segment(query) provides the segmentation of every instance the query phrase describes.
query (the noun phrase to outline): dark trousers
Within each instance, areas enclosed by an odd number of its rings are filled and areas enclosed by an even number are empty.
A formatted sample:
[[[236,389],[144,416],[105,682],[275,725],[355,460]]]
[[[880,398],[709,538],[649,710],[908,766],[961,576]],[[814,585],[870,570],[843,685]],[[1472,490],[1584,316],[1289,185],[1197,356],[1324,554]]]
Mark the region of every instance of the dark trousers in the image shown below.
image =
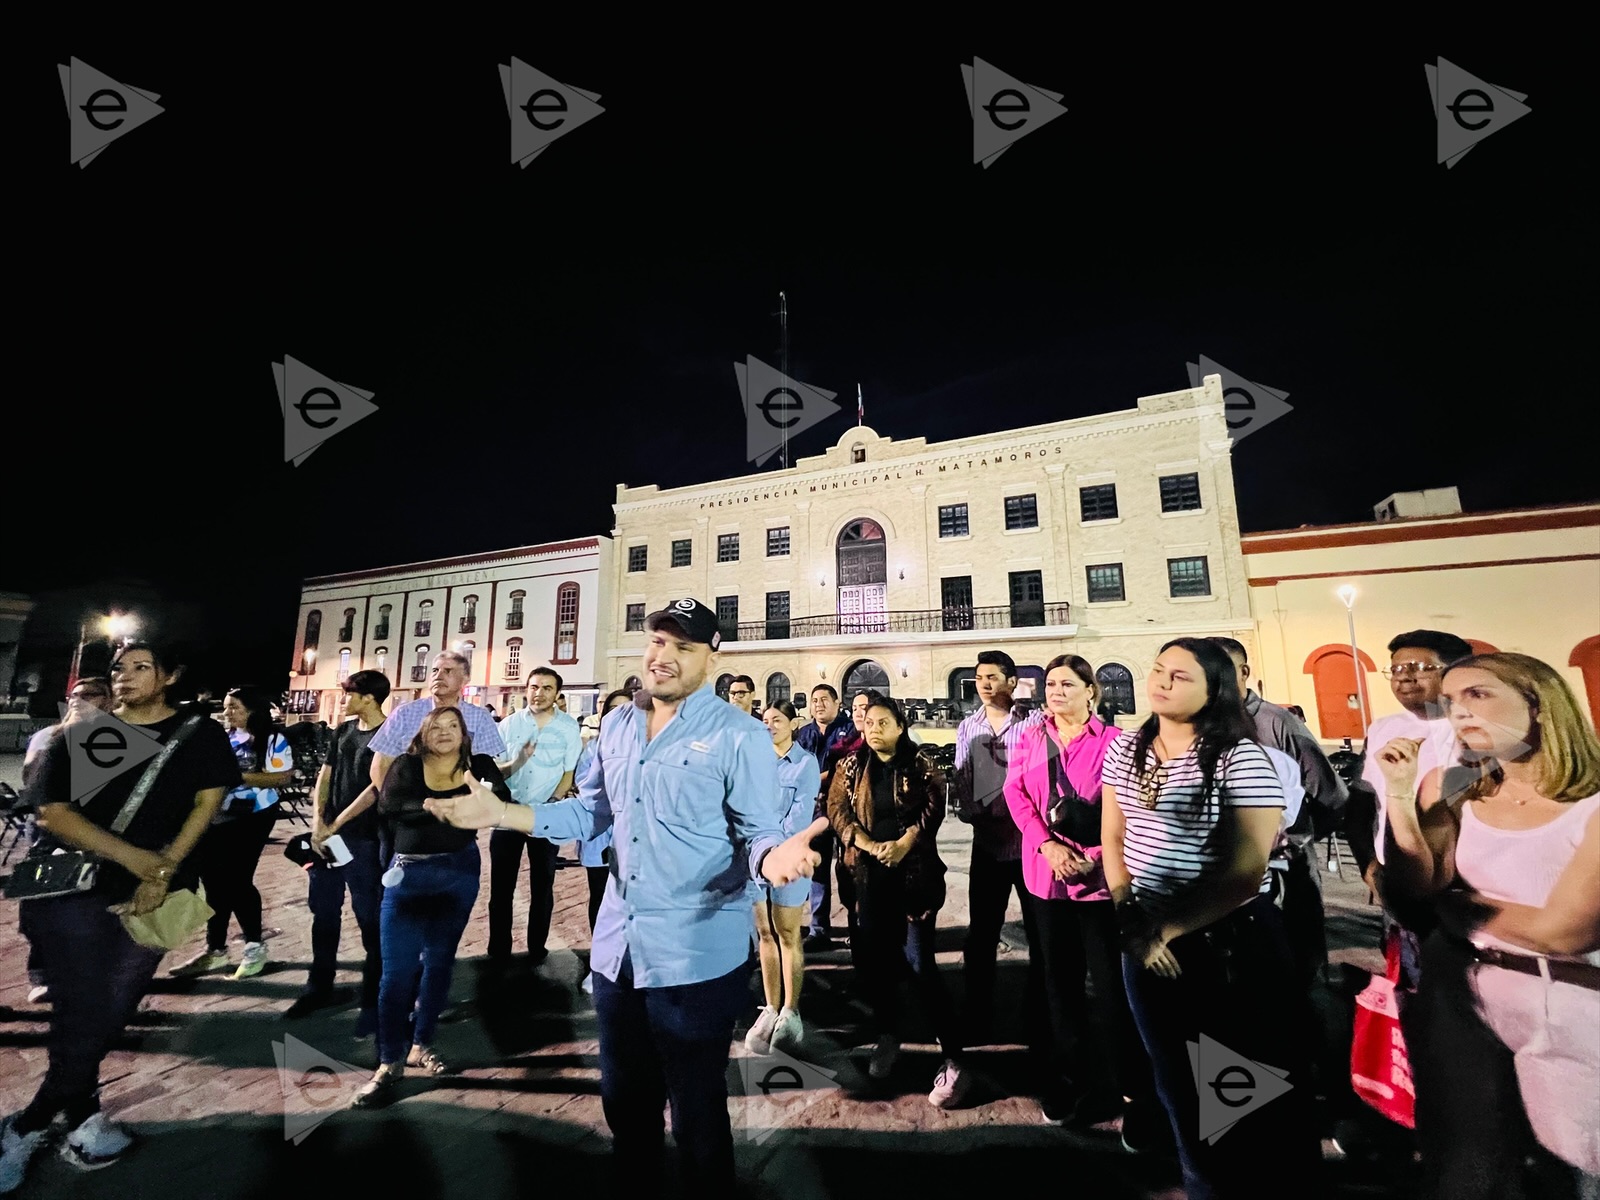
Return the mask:
[[[308,992],[326,992],[333,987],[341,938],[344,898],[347,888],[365,953],[360,1006],[367,1011],[376,1009],[381,972],[380,908],[384,889],[380,881],[383,870],[377,839],[344,839],[353,856],[342,868],[325,861],[312,864],[308,871],[308,905],[312,914],[312,946],[313,960],[308,979]]]
[[[1437,929],[1424,941],[1419,990],[1401,1012],[1416,1094],[1416,1134],[1423,1157],[1424,1195],[1431,1200],[1555,1200],[1578,1196],[1576,1171],[1539,1145],[1524,1112],[1512,1053],[1480,1018],[1468,978],[1473,959],[1462,944]]]
[[[1132,1017],[1122,973],[1122,956],[1113,902],[1034,898],[1035,921],[1050,1023],[1053,1085],[1068,1091],[1079,1089],[1146,1100],[1154,1095],[1150,1065]]]
[[[822,845],[813,847],[819,851],[821,859],[812,876],[810,895],[811,910],[809,920],[809,933],[814,936],[832,936],[831,920],[832,894],[830,870],[835,856],[836,838],[831,830],[820,839]],[[824,811],[816,815],[826,815]]]
[[[489,846],[491,865],[488,954],[489,958],[508,958],[512,952],[512,921],[514,896],[523,854],[527,854],[529,865],[530,895],[527,934],[527,950],[534,959],[544,958],[553,914],[553,886],[559,847],[550,841],[507,830],[496,830],[491,834]]]
[[[381,906],[381,977],[379,1001],[378,1049],[381,1063],[399,1062],[405,1055],[408,1043],[431,1047],[449,992],[457,949],[478,894],[481,860],[476,841],[456,852],[403,865],[404,877],[397,886],[385,888]],[[408,1023],[414,1012],[415,1029],[408,1032]]]
[[[613,1138],[614,1159],[619,1175],[617,1194],[647,1197],[659,1194],[664,1142],[663,1106],[670,1100],[673,1136],[680,1153],[685,1195],[723,1200],[734,1195],[733,1139],[728,1111],[727,1067],[735,1019],[748,1004],[749,967],[743,964],[720,978],[676,987],[640,988],[635,986],[627,957],[616,983],[596,972],[593,996],[598,1024],[602,1104]]]
[[[1299,1197],[1320,1195],[1320,1146],[1313,1120],[1304,1041],[1303,991],[1295,986],[1282,915],[1266,897],[1258,897],[1231,916],[1169,945],[1182,970],[1176,979],[1163,979],[1124,955],[1123,972],[1133,1016],[1152,1064],[1156,1088],[1174,1130],[1188,1200],[1228,1200],[1282,1195],[1287,1186]],[[1203,1139],[1217,1130],[1200,1126],[1199,1088],[1209,1086],[1205,1077],[1197,1081],[1187,1048],[1203,1035],[1246,1058],[1287,1072],[1290,1091],[1245,1114],[1212,1145]],[[1215,1089],[1234,1111],[1250,1098],[1236,1067],[1229,1068],[1228,1087]]]
[[[963,950],[965,995],[964,1036],[973,1044],[987,1035],[993,1019],[998,948],[1011,893],[1015,891],[1020,900],[1029,956],[1024,998],[1024,1023],[1030,1047],[1040,1048],[1047,1044],[1048,1020],[1043,974],[1039,960],[1034,898],[1025,888],[1020,861],[1002,862],[974,844],[969,865],[968,928]]]
[[[588,898],[587,915],[592,936],[595,926],[598,913],[602,903],[610,872],[609,866],[585,868],[588,887]]]
[[[1325,919],[1319,869],[1316,862],[1317,847],[1315,843],[1304,847],[1291,847],[1287,854],[1288,871],[1273,873],[1275,886],[1281,891],[1281,906],[1296,979],[1303,989],[1308,989],[1317,981],[1325,977],[1328,961]]]
[[[908,971],[945,1057],[962,1058],[962,1041],[953,1006],[935,957],[936,912],[918,920],[908,920],[900,870],[872,863],[865,886],[859,891],[853,946],[858,946],[856,968],[879,1035],[900,1036],[903,1011],[900,986]]]
[[[279,810],[275,805],[265,811],[240,817],[208,828],[198,849],[200,879],[205,891],[205,899],[214,912],[207,925],[207,945],[214,950],[225,950],[230,917],[235,917],[246,942],[260,942],[262,938],[262,901],[253,879],[261,854],[271,835]]]
[[[52,1007],[47,1045],[48,1071],[35,1097],[16,1119],[17,1132],[26,1133],[46,1128],[58,1113],[64,1113],[69,1126],[74,1128],[98,1110],[99,1065],[138,1008],[164,952],[139,946],[126,933],[118,917],[106,911],[107,897],[93,892],[69,896],[22,902],[21,929],[39,955],[51,990]]]

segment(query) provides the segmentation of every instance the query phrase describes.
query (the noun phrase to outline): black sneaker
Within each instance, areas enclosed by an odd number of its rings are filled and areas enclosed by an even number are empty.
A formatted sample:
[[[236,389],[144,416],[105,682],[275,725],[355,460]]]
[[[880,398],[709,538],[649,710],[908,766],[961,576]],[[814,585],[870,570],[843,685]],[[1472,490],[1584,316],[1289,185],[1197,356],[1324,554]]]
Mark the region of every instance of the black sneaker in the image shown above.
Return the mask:
[[[837,948],[831,932],[817,932],[809,935],[803,940],[802,947],[806,953],[829,953]]]
[[[1084,1093],[1069,1086],[1060,1086],[1046,1093],[1041,1101],[1041,1118],[1045,1124],[1058,1127],[1068,1124],[1074,1117],[1084,1098]]]
[[[305,991],[294,1001],[285,1013],[285,1018],[291,1020],[303,1018],[317,1011],[347,1002],[352,996],[348,988]]]
[[[1127,1152],[1135,1154],[1145,1153],[1158,1148],[1166,1141],[1170,1141],[1170,1124],[1164,1109],[1155,1100],[1134,1100],[1124,1106],[1121,1125],[1121,1144]]]

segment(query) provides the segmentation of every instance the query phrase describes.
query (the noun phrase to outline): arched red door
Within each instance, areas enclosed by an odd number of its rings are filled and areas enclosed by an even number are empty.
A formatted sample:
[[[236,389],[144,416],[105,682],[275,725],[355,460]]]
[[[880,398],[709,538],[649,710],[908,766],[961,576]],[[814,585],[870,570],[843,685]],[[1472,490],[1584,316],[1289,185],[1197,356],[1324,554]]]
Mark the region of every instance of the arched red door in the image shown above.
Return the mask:
[[[1324,739],[1334,740],[1346,738],[1359,739],[1364,736],[1360,686],[1351,665],[1351,649],[1348,645],[1328,644],[1313,650],[1304,663],[1303,671],[1313,676],[1320,733]],[[1364,650],[1360,656],[1364,673],[1374,672],[1376,667]],[[1371,694],[1369,689],[1365,698],[1370,716]]]
[[[1492,644],[1478,639],[1468,638],[1466,640],[1472,649],[1474,654],[1486,654],[1499,653],[1498,647]]]
[[[1578,643],[1571,653],[1568,666],[1580,668],[1589,706],[1591,723],[1600,724],[1600,636],[1591,636]]]

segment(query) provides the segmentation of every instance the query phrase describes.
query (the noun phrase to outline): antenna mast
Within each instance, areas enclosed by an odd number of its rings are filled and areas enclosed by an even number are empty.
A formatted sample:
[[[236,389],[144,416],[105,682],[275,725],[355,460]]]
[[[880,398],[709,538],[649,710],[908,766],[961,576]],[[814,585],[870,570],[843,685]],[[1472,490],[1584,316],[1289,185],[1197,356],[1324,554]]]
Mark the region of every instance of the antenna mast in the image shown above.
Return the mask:
[[[780,369],[783,380],[783,386],[790,387],[789,374],[787,318],[786,294],[780,290],[780,307],[779,311],[780,327]],[[788,426],[785,422],[782,431],[782,440],[780,460],[780,469],[787,469],[787,434]]]

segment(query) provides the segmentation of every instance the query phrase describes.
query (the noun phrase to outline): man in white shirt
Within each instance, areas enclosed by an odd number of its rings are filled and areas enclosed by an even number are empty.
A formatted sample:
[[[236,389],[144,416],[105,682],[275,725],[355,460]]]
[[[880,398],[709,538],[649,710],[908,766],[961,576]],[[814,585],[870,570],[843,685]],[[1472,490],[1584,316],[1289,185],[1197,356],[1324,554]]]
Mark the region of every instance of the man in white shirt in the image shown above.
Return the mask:
[[[498,727],[509,757],[498,763],[515,802],[531,807],[566,795],[572,788],[575,767],[582,749],[581,729],[576,719],[556,707],[563,680],[551,667],[534,668],[526,686],[527,705],[504,720]],[[530,887],[527,945],[531,965],[537,966],[548,957],[547,943],[553,912],[553,885],[559,845],[501,828],[491,833],[489,851],[491,870],[487,958],[491,964],[504,964],[512,954],[512,919],[515,889],[524,852],[528,855]]]

